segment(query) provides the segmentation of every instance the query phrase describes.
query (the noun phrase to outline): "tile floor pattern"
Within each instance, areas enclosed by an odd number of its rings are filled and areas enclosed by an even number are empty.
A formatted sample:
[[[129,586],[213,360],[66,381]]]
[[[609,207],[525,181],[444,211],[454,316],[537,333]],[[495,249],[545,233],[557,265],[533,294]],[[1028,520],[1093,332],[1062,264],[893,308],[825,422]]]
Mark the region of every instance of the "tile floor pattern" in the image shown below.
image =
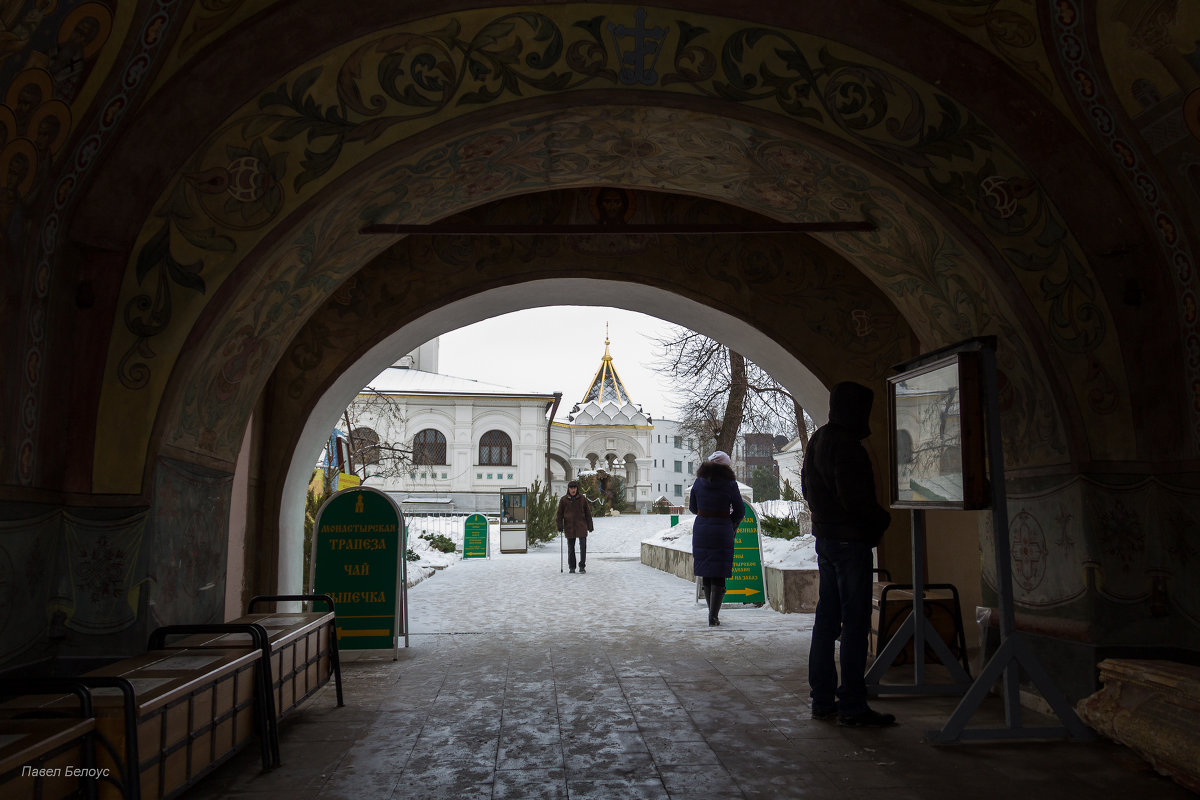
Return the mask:
[[[281,725],[282,767],[261,772],[256,747],[248,748],[185,794],[187,800],[211,798],[525,800],[532,798],[583,800],[713,800],[717,798],[844,798],[870,793],[893,800],[969,800],[1062,798],[1101,792],[1109,796],[1168,800],[1196,797],[1152,770],[1132,752],[1109,741],[987,744],[934,747],[922,742],[923,732],[943,726],[958,698],[896,698],[876,700],[873,706],[896,714],[902,724],[886,730],[847,729],[809,719],[805,674],[811,615],[776,613],[766,608],[731,608],[722,612],[722,627],[710,629],[690,583],[642,565],[637,558],[590,553],[587,575],[561,573],[557,548],[457,564],[410,589],[410,645],[394,662],[386,652],[344,654],[345,707],[337,708],[331,683]],[[1000,700],[991,697],[972,717],[972,727],[1004,727]]]

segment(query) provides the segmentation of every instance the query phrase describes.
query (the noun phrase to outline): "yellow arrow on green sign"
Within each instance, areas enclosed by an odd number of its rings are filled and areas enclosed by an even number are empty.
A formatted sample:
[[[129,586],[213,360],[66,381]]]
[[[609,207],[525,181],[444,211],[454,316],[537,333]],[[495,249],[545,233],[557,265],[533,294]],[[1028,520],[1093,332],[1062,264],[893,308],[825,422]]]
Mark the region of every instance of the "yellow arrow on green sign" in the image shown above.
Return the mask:
[[[732,577],[726,580],[726,596],[741,596],[734,602],[762,604],[765,593],[757,516],[752,508],[748,503],[745,508],[745,515],[735,531],[735,550],[733,564]],[[758,599],[751,600],[756,594]]]

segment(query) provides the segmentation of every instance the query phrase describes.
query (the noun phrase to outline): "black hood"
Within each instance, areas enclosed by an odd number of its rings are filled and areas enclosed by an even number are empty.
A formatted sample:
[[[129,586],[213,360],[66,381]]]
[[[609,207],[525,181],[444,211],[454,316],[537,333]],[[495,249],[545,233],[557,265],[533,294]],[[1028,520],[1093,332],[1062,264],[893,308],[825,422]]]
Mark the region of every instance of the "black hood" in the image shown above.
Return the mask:
[[[829,417],[830,422],[851,431],[860,439],[870,436],[869,420],[874,394],[870,388],[854,382],[842,382],[835,385],[831,391]]]

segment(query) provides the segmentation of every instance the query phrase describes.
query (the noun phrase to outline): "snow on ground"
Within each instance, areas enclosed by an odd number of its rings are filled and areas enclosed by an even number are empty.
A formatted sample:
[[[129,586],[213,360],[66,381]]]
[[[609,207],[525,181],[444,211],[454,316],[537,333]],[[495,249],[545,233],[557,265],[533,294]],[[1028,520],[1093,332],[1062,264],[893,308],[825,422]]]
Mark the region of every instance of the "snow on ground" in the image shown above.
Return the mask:
[[[759,538],[764,566],[770,566],[787,569],[817,569],[815,549],[815,538],[810,534],[803,534],[791,540],[770,537],[762,533]],[[684,515],[679,518],[679,526],[662,528],[648,539],[658,545],[691,553],[691,539],[692,525],[697,517],[693,515]],[[799,504],[782,501],[770,501],[752,504],[760,519],[765,515],[780,517],[789,516],[797,511]],[[808,528],[805,521],[801,529]]]
[[[647,541],[676,550],[691,552],[691,529],[696,516],[688,514],[680,515],[678,525],[671,527],[671,516],[648,514],[626,514],[618,516],[595,518],[593,531],[588,538],[588,553],[641,558],[641,542]],[[406,517],[408,532],[408,547],[420,556],[420,561],[408,562],[408,586],[412,586],[461,560],[463,534],[466,515],[445,517]],[[810,534],[803,534],[792,540],[777,539],[764,535],[760,537],[764,565],[790,569],[816,569],[815,540]],[[752,504],[760,517],[764,514],[777,517],[789,516],[797,511],[799,504],[781,501]],[[435,549],[422,535],[434,536],[441,535],[453,540],[456,547],[455,552],[443,553]],[[498,553],[498,530],[494,524],[489,531],[489,548],[492,553]],[[561,549],[562,545],[558,538],[551,542],[531,549],[543,552]]]

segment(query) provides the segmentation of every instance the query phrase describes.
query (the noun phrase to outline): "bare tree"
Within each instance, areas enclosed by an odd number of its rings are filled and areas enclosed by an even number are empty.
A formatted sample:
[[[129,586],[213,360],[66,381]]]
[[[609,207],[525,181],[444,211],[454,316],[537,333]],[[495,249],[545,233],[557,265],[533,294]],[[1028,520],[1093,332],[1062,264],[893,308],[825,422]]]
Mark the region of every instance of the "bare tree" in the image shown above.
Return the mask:
[[[346,409],[343,416],[347,428],[350,462],[346,470],[364,479],[369,476],[382,477],[399,477],[410,472],[414,464],[414,452],[412,446],[405,446],[405,421],[402,403],[396,398],[365,387]]]
[[[799,437],[805,447],[813,424],[797,400],[764,370],[735,351],[702,334],[676,327],[670,336],[654,340],[664,353],[655,365],[673,379],[686,398],[676,410],[681,416],[682,429],[700,442],[702,452],[711,452],[710,447],[731,452],[741,429],[784,435],[789,439]]]

